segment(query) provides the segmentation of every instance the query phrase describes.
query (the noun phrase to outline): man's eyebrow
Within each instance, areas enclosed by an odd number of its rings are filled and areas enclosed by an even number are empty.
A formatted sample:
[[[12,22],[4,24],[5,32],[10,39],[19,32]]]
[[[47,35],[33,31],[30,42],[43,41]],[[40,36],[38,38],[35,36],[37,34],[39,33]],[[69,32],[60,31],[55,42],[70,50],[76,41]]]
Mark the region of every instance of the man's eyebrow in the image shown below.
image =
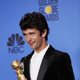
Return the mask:
[[[26,33],[22,33],[24,35],[28,35]]]

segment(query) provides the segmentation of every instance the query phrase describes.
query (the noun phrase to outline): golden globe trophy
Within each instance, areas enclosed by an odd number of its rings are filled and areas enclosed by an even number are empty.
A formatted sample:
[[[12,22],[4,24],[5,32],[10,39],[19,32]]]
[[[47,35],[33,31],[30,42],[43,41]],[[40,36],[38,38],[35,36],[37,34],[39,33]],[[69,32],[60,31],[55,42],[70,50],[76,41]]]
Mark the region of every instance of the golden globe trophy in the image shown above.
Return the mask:
[[[12,67],[15,71],[17,75],[18,80],[27,80],[24,75],[23,72],[20,67],[20,62],[18,60],[14,60],[11,65]]]

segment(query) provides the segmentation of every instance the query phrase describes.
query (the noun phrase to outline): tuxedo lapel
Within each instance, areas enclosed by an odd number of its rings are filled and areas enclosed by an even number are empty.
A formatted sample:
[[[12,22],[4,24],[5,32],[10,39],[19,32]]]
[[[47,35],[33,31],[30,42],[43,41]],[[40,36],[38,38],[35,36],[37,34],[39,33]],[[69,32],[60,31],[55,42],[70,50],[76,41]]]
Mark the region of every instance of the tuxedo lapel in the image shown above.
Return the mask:
[[[44,61],[43,59],[39,72],[37,79],[38,80],[43,80],[44,75],[48,67],[48,65],[46,59],[44,57]],[[44,64],[44,65],[43,66],[43,64]]]
[[[46,72],[46,71],[53,60],[51,59],[53,59],[52,54],[53,56],[54,49],[50,46],[46,53],[45,54],[43,59],[41,65],[37,79],[38,80],[43,80],[44,76]]]
[[[26,71],[27,75],[26,73],[28,79],[31,80],[30,77],[30,60],[29,60],[26,66],[27,66],[27,71],[26,69],[27,73]]]
[[[27,79],[30,80],[31,80],[30,77],[30,60],[33,54],[33,50],[32,52],[26,59],[25,61],[24,59],[24,66],[25,64],[24,70],[24,74],[25,74]]]

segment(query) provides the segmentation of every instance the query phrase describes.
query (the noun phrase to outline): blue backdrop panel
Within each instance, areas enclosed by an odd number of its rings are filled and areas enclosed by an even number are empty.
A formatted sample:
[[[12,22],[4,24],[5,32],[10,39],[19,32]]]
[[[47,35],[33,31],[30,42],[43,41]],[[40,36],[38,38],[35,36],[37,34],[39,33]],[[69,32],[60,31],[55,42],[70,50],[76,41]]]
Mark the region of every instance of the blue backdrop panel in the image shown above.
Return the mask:
[[[29,46],[26,42],[19,27],[19,22],[22,16],[23,15],[28,12],[39,11],[41,6],[40,5],[40,1],[43,1],[41,0],[8,0],[1,0],[0,3],[0,36],[0,80],[17,80],[16,74],[15,73],[11,66],[12,61],[14,61],[16,59],[20,60],[22,57],[28,55],[31,51],[30,47]],[[71,57],[72,63],[73,68],[76,80],[80,80],[80,47],[80,28],[80,14],[80,0],[59,0],[57,5],[58,6],[53,9],[57,10],[56,14],[58,17],[58,19],[56,20],[47,20],[48,24],[50,28],[49,40],[47,41],[51,44],[57,49],[68,52],[69,53]],[[43,7],[45,8],[41,8],[44,10],[48,4],[45,4],[49,2],[47,1],[51,1],[51,0],[46,0],[46,3],[44,2],[45,5]],[[56,1],[57,0],[52,0],[52,1]],[[55,3],[52,4],[55,5]],[[42,11],[43,13],[45,12],[43,11]],[[48,13],[44,14],[47,15],[47,14]],[[55,16],[54,14],[53,16]]]

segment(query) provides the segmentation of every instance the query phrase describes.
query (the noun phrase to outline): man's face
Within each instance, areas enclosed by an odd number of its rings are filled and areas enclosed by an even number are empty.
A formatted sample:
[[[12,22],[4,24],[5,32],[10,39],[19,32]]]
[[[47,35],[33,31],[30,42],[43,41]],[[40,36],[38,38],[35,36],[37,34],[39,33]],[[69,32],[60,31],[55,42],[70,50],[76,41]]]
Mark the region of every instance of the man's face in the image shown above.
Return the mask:
[[[37,29],[28,29],[24,31],[23,30],[23,35],[24,35],[26,39],[28,44],[29,44],[31,48],[37,51],[41,49],[43,44],[45,40],[45,33],[41,33],[43,34],[41,36],[40,33]]]

